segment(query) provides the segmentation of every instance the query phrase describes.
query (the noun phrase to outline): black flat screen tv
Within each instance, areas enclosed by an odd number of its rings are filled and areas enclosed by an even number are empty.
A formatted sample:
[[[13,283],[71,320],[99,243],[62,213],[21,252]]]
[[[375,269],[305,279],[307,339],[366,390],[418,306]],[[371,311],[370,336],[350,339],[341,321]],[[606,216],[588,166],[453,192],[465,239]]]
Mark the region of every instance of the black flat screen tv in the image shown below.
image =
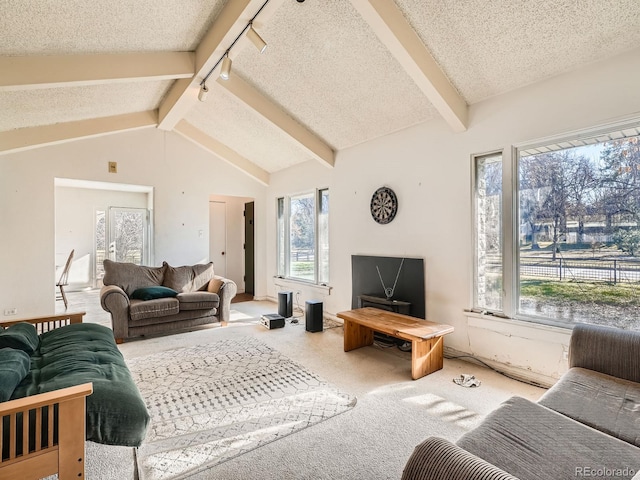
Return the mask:
[[[411,304],[408,315],[418,318],[426,319],[425,290],[425,281],[424,260],[420,258],[352,255],[352,309],[359,308],[359,297],[363,295],[388,299],[391,293],[390,301],[407,302]]]

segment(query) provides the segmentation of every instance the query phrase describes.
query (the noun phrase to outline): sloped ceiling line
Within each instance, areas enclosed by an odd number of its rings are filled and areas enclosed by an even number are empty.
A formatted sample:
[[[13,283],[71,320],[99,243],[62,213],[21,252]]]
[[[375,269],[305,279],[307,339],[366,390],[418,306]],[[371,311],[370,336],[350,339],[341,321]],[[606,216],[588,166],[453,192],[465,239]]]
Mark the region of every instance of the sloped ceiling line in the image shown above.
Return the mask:
[[[156,127],[158,118],[157,110],[148,111],[105,117],[33,127],[21,128],[0,133],[0,153],[15,152],[41,146],[57,144],[73,140],[144,128]]]
[[[193,77],[195,57],[194,52],[155,52],[149,53],[71,55],[31,56],[10,56],[0,57],[0,91],[20,90],[34,88],[46,88],[64,86],[78,86],[111,83],[118,81],[135,81],[166,80]]]
[[[264,0],[234,0],[227,3],[205,36],[196,49],[195,74],[191,81],[183,80],[175,83],[159,107],[159,129],[172,130],[188,111],[196,103],[201,81],[210,71],[229,46],[245,27],[247,23],[264,4]],[[285,0],[270,0],[261,13],[261,21],[280,6]],[[242,48],[241,44],[233,48]],[[217,72],[212,72],[213,76]]]
[[[226,145],[202,131],[185,120],[180,120],[176,126],[174,131],[201,147],[219,157],[265,186],[268,186],[270,181],[270,174]]]
[[[455,132],[462,132],[467,129],[468,109],[466,103],[437,64],[430,52],[415,32],[394,2],[389,0],[351,0],[352,5],[368,23],[380,40],[398,61],[411,77]]]
[[[269,173],[228,147],[185,121],[184,117],[196,103],[201,81],[259,8],[263,8],[259,21],[263,25],[285,0],[233,0],[226,4],[194,52],[164,52],[13,57],[0,57],[0,90],[17,90],[165,79],[176,80],[156,111],[137,113],[14,130],[0,134],[0,153],[67,141],[73,139],[157,125],[159,129],[173,130],[195,142],[203,141],[202,147],[216,154],[265,185],[269,183]],[[466,130],[466,104],[457,93],[395,4],[387,0],[351,0],[356,9],[456,131]],[[217,82],[256,113],[278,128],[305,151],[325,166],[334,167],[336,152],[316,134],[298,122],[275,103],[235,74],[229,81]],[[248,45],[244,38],[233,47],[236,53]],[[117,124],[113,119],[124,120]],[[218,72],[212,72],[214,79]]]
[[[264,118],[280,129],[323,165],[333,167],[335,163],[335,154],[331,147],[322,140],[314,133],[303,126],[281,109],[279,105],[275,104],[262,95],[249,84],[237,75],[233,75],[227,80],[218,79],[217,84],[223,87],[237,98]]]

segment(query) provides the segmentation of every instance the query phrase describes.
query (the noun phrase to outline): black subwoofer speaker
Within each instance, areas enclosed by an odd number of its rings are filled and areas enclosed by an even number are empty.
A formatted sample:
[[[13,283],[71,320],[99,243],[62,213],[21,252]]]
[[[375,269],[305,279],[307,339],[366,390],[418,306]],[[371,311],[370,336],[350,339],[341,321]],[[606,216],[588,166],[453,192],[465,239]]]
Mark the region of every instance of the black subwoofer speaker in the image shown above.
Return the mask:
[[[306,324],[306,331],[311,332],[319,332],[323,331],[323,305],[321,301],[311,300],[306,302],[305,316]]]
[[[293,296],[293,292],[289,291],[283,291],[278,293],[278,314],[285,318],[289,318],[293,316],[293,302],[292,300]]]

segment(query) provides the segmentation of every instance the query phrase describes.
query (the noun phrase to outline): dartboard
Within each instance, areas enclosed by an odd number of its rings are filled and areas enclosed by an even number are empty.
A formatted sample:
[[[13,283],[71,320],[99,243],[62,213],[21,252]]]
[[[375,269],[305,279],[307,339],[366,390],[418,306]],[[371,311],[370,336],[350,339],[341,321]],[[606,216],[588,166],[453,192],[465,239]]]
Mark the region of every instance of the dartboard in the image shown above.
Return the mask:
[[[371,200],[370,207],[372,217],[378,224],[386,224],[391,222],[394,218],[397,212],[398,206],[397,198],[393,190],[387,187],[381,187],[374,192]]]

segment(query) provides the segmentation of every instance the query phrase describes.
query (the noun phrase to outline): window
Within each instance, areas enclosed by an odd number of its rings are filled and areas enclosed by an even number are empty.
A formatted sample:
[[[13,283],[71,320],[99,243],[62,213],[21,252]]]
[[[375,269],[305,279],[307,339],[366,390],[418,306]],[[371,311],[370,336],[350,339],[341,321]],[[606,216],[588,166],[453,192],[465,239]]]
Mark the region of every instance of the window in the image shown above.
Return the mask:
[[[474,308],[515,318],[564,326],[579,322],[616,325],[625,328],[640,328],[639,310],[640,304],[640,126],[590,135],[586,135],[514,149],[513,160],[504,154],[474,157],[475,263]]]
[[[315,190],[317,191],[277,199],[277,275],[285,277],[320,284],[327,284],[329,280],[329,227],[328,223],[329,205],[329,193],[327,189]]]
[[[475,201],[476,263],[475,267],[476,283],[474,305],[479,308],[499,311],[503,310],[502,295],[502,239],[501,235],[502,213],[502,155],[498,154],[476,157],[475,167],[476,171],[475,180]]]

